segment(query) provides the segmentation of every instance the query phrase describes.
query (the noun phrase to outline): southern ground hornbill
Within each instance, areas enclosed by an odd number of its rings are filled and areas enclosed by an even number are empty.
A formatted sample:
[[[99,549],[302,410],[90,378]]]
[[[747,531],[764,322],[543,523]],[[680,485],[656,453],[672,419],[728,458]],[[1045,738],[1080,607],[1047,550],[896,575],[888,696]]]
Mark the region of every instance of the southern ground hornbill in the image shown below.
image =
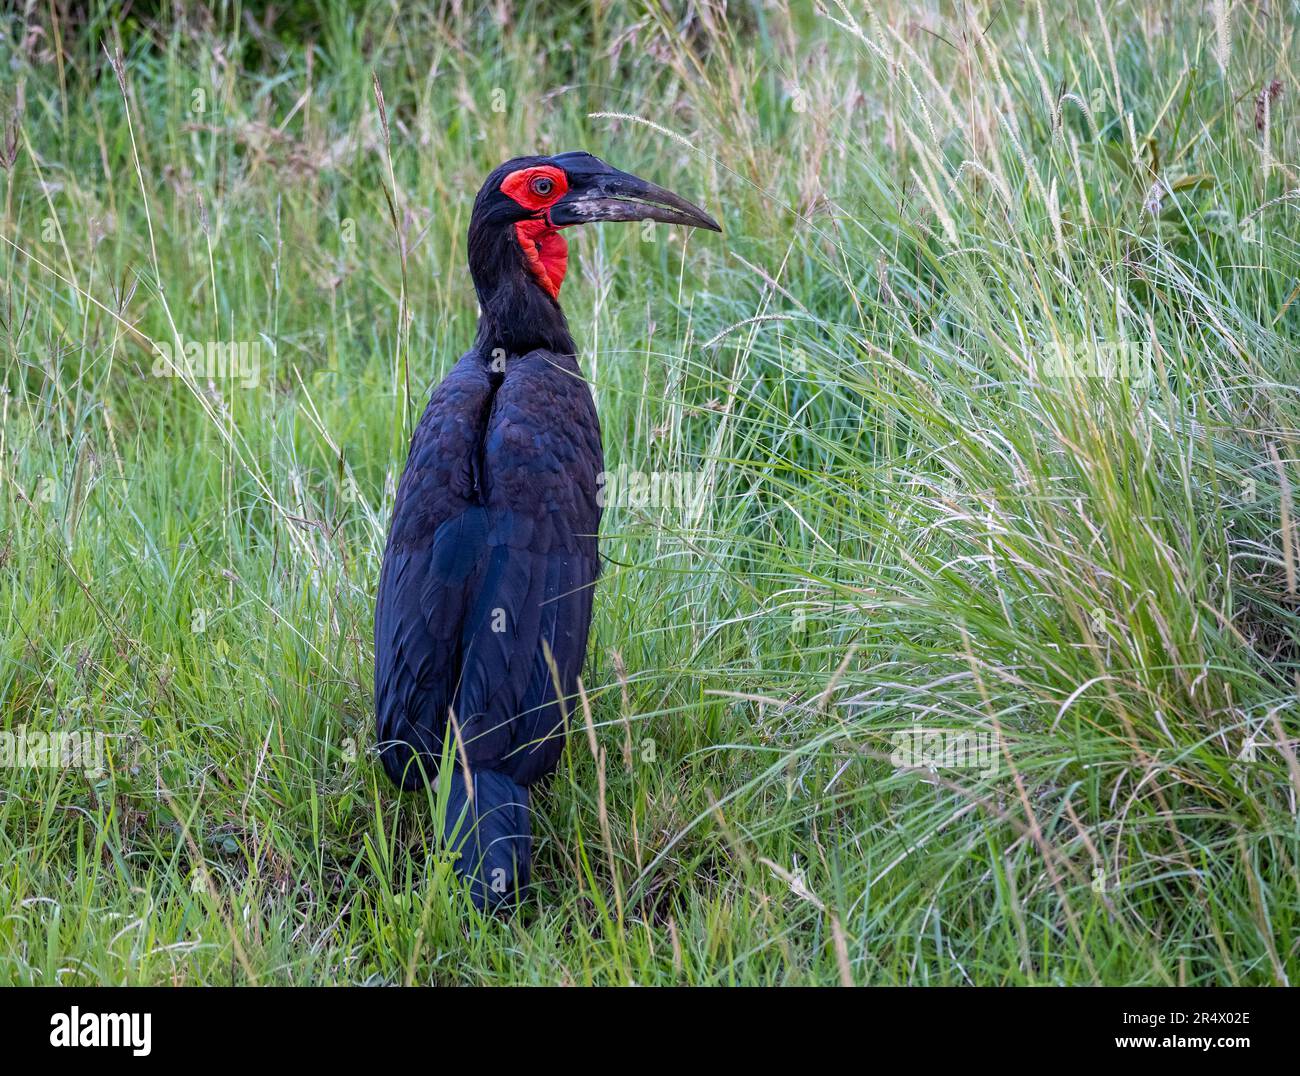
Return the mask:
[[[375,619],[377,732],[384,769],[402,789],[415,789],[436,773],[445,751],[459,772],[451,782],[445,833],[476,905],[489,908],[516,896],[528,885],[531,847],[528,786],[555,768],[563,747],[564,725],[584,659],[597,572],[598,478],[603,468],[599,423],[558,298],[568,259],[562,228],[590,222],[647,220],[721,230],[711,216],[671,192],[613,168],[585,152],[511,160],[491,173],[475,200],[468,235],[468,261],[480,308],[477,339],[433,393],[415,432],[397,495],[381,572]]]

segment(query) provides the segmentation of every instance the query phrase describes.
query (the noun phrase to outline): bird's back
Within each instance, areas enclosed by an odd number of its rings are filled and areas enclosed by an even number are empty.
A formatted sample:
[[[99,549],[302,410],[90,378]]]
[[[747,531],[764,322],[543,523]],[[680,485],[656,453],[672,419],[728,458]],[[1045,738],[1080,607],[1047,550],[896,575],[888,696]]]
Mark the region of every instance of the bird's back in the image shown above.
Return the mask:
[[[585,653],[598,565],[596,539],[600,516],[596,482],[603,467],[599,427],[589,389],[572,357],[539,350],[504,360],[504,373],[495,373],[476,350],[467,354],[437,388],[417,428],[399,488],[382,568],[375,618],[377,727],[381,757],[392,780],[411,790],[437,770],[452,713],[459,733],[456,753],[474,774],[487,771],[523,787],[554,769],[562,749],[564,712],[570,707]]]

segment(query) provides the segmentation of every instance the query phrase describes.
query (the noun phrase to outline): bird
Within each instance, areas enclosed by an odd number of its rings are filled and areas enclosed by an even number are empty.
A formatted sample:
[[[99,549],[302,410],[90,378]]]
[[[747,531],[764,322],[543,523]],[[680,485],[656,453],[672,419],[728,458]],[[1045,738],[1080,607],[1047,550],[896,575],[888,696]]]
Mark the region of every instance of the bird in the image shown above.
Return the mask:
[[[444,838],[475,907],[485,911],[521,901],[531,883],[530,786],[555,770],[562,753],[567,720],[585,658],[596,582],[604,464],[599,420],[559,298],[569,259],[564,230],[587,223],[651,221],[721,232],[713,216],[678,195],[582,151],[511,159],[491,172],[475,197],[468,228],[468,267],[480,309],[475,342],[434,389],[413,434],[395,500],[382,561],[375,607],[375,715],[378,753],[388,777],[404,792],[419,789],[435,778],[443,764],[456,767],[448,791]]]

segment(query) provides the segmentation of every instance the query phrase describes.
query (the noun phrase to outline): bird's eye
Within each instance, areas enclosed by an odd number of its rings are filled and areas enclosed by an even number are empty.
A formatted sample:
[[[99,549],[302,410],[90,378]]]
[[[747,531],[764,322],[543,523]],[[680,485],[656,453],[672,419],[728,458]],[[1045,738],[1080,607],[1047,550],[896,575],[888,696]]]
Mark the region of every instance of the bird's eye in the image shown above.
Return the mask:
[[[547,197],[552,193],[554,186],[554,181],[550,178],[546,176],[537,176],[531,182],[531,189],[534,194],[543,197]]]

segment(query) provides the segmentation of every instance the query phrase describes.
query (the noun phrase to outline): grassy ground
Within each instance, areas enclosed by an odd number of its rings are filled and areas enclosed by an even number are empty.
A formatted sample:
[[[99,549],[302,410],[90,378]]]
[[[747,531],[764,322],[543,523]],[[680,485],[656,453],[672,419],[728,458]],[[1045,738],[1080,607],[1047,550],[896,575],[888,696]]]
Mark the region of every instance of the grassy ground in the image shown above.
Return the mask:
[[[629,3],[421,5],[393,1],[264,16],[236,3],[193,14],[73,15],[60,2],[0,18],[0,330],[0,749],[0,979],[23,983],[1282,983],[1300,971],[1298,568],[1300,95],[1297,3],[1124,2],[859,4]],[[616,225],[576,233],[565,303],[598,402],[610,467],[700,484],[695,506],[631,497],[608,512],[583,712],[556,777],[536,799],[537,893],[512,919],[476,915],[436,844],[438,795],[395,795],[371,753],[371,603],[395,480],[426,393],[472,339],[476,311],[463,257],[469,206],[483,175],[508,156],[576,147],[675,188],[718,213],[724,237]],[[178,341],[247,343],[245,377],[178,369],[157,356]],[[49,731],[102,737],[105,767],[20,765]],[[932,753],[974,735],[982,758]]]

